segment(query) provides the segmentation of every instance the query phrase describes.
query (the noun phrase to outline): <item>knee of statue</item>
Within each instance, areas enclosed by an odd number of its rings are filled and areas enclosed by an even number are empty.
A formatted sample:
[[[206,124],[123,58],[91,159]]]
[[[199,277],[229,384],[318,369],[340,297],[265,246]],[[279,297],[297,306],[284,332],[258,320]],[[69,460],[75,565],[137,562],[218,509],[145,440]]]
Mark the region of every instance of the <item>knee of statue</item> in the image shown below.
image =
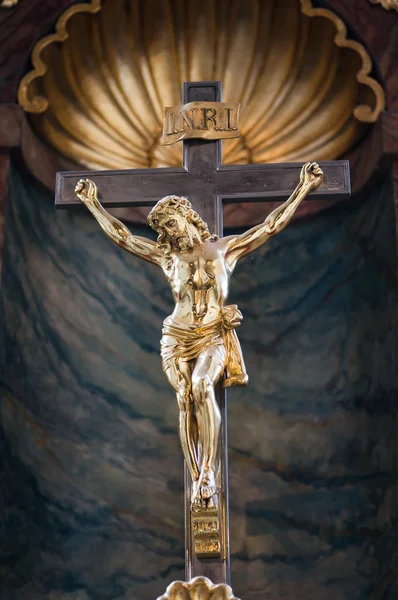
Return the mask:
[[[208,396],[213,390],[213,385],[210,379],[207,375],[194,375],[192,381],[192,390],[195,401],[199,403],[204,402]]]
[[[193,408],[193,399],[190,390],[191,389],[187,386],[181,389],[177,394],[178,409],[182,412],[187,413],[192,412]]]

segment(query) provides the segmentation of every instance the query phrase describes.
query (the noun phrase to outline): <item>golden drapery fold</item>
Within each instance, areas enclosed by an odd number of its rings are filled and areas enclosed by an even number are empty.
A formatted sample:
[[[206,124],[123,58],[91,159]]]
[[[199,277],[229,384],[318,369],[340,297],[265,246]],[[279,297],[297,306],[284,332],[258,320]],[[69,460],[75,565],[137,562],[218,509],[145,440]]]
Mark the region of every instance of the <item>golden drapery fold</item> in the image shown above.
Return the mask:
[[[237,385],[247,385],[248,377],[238,337],[235,330],[240,324],[243,317],[237,305],[229,305],[222,308],[219,318],[205,324],[189,324],[170,316],[166,318],[163,324],[161,346],[161,354],[164,371],[171,361],[182,360],[191,361],[198,357],[201,352],[210,347],[224,345],[226,350],[225,370],[226,376],[223,382],[223,387],[225,388]]]

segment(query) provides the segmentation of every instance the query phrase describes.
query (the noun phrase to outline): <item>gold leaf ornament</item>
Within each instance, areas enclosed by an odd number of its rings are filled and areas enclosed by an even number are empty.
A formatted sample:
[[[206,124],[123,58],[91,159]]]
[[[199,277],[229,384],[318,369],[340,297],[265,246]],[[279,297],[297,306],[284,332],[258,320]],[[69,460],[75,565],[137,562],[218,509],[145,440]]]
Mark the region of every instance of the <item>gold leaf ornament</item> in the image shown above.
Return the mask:
[[[235,597],[230,586],[223,584],[214,585],[208,578],[202,577],[197,577],[188,582],[177,581],[171,584],[164,595],[158,598],[158,600],[240,600]]]

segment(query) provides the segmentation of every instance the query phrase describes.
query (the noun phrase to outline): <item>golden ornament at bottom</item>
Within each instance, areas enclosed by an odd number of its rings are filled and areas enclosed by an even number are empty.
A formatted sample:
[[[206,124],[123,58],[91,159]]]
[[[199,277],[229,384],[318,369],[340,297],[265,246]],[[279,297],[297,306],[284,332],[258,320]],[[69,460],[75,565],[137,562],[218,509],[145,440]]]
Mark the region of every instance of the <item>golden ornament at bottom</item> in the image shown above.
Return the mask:
[[[202,577],[197,577],[186,583],[181,581],[177,581],[171,584],[164,595],[158,598],[158,600],[240,600],[235,597],[230,586],[223,584],[214,585],[208,578]]]

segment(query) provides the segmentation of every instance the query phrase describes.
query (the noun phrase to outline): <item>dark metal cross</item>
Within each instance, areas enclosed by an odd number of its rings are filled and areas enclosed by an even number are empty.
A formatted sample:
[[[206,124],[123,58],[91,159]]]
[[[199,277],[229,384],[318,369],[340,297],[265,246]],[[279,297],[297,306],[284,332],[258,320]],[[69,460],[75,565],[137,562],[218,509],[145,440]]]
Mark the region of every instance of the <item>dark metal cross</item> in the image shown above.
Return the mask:
[[[93,178],[98,187],[102,204],[106,207],[153,206],[161,198],[168,195],[184,196],[192,202],[194,208],[207,223],[212,234],[223,235],[223,204],[259,201],[268,202],[287,198],[296,186],[302,164],[292,163],[223,166],[221,160],[221,141],[188,140],[183,142],[183,165],[179,168],[139,169],[135,170],[62,172],[57,174],[56,193],[56,208],[70,208],[82,206],[73,189],[80,178]],[[207,576],[215,583],[229,583],[230,569],[228,499],[228,462],[226,394],[219,384],[217,394],[222,416],[219,456],[220,463],[218,503],[221,516],[221,530],[222,550],[220,559],[198,559],[194,551],[191,522],[190,499],[190,475],[185,467],[186,563],[186,580],[199,575]],[[322,185],[310,194],[309,200],[345,198],[350,196],[349,161],[320,162],[324,175]],[[190,82],[183,85],[183,104],[194,101],[221,102],[221,82]]]

